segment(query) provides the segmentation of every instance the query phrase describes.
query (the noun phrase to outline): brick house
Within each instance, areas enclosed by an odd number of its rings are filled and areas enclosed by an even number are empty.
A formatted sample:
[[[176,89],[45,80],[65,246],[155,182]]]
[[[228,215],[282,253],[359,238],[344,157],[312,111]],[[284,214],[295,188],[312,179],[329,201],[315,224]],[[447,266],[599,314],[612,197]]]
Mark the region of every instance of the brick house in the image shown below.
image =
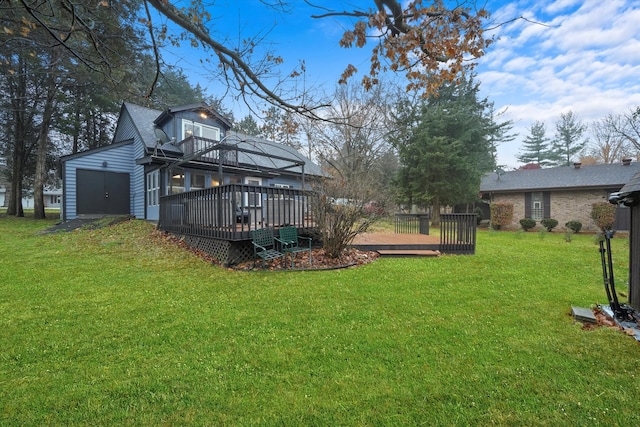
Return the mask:
[[[618,191],[640,170],[640,164],[625,158],[622,163],[589,165],[583,165],[576,163],[572,166],[535,169],[523,169],[505,172],[487,174],[482,179],[480,189],[482,198],[490,203],[501,202],[513,203],[514,209],[513,223],[506,229],[520,229],[519,219],[530,218],[539,221],[546,218],[558,219],[558,229],[563,229],[566,222],[574,220],[581,222],[584,231],[596,231],[597,228],[590,216],[593,202],[607,201],[610,193]],[[618,206],[616,225],[617,230],[629,230],[629,209],[624,206]]]

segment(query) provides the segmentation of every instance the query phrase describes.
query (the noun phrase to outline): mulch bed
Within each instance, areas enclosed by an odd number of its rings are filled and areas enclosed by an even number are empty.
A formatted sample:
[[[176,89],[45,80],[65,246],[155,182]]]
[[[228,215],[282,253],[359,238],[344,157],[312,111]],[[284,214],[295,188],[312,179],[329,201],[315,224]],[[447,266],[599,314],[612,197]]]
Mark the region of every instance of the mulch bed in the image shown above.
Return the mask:
[[[337,258],[332,258],[326,255],[324,249],[312,249],[312,263],[309,264],[308,253],[304,252],[296,255],[293,271],[308,270],[325,270],[360,266],[375,261],[379,256],[378,252],[366,251],[362,251],[351,248],[344,251],[341,257]],[[291,271],[291,260],[289,256],[274,260],[266,263],[266,269],[271,270],[284,270]],[[232,269],[245,271],[254,270],[262,270],[262,266],[261,259],[255,262],[249,261],[233,266]]]
[[[296,255],[293,271],[310,270],[323,270],[354,267],[364,265],[374,261],[380,256],[377,252],[369,251],[363,251],[352,248],[345,250],[340,258],[332,258],[326,255],[325,251],[322,248],[312,249],[312,263],[309,264],[308,257],[308,253],[304,252]],[[194,248],[188,245],[181,239],[171,234],[155,229],[152,235],[153,238],[174,244],[215,265],[224,266],[220,262],[204,251]],[[281,271],[292,271],[290,257],[286,257],[267,262],[264,270]],[[247,261],[227,268],[231,270],[244,271],[252,271],[250,270],[262,271],[262,265],[261,260],[257,260],[254,267],[254,261]]]

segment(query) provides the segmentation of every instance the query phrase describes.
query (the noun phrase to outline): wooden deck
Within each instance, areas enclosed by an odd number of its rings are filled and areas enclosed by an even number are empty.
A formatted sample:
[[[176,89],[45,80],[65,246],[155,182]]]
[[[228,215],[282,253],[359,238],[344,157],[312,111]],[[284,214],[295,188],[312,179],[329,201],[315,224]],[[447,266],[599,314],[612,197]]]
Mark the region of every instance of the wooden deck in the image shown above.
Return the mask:
[[[440,241],[439,237],[421,234],[372,233],[364,233],[356,237],[351,246],[361,250],[377,251],[381,256],[400,256],[404,257],[411,256],[439,256]]]

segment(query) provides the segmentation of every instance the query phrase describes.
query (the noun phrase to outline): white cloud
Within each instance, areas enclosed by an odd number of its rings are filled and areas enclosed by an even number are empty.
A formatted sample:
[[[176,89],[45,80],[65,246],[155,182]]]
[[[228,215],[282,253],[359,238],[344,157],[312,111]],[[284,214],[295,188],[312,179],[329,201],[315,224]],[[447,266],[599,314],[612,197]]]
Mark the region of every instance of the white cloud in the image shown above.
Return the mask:
[[[555,14],[561,11],[571,8],[576,5],[582,2],[579,0],[559,0],[551,2],[551,3],[543,8],[545,12],[551,14]]]
[[[559,114],[572,110],[585,122],[599,119],[610,113],[621,113],[640,103],[640,83],[637,77],[640,73],[640,2],[629,0],[587,0],[583,2],[575,0],[550,1],[543,3],[524,0],[507,4],[500,10],[495,12],[493,16],[509,19],[522,15],[533,21],[546,22],[549,26],[538,25],[521,20],[507,24],[498,30],[500,38],[480,62],[478,79],[482,82],[481,90],[494,102],[497,109],[507,108],[503,118],[514,121],[514,131],[521,133],[515,141],[498,148],[499,163],[513,167],[517,166],[516,158],[521,142],[529,134],[527,129],[535,120],[546,123],[548,131],[552,131]]]

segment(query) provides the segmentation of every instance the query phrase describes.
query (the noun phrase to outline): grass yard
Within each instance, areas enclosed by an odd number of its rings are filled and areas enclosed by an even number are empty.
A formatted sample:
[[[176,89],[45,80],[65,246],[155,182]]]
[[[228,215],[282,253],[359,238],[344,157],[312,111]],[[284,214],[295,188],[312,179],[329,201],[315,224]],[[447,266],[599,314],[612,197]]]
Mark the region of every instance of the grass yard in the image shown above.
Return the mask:
[[[0,217],[0,425],[132,425],[147,426],[170,425],[512,425],[640,425],[640,344],[614,329],[583,330],[569,315],[571,305],[586,307],[606,301],[598,249],[591,235],[575,235],[569,244],[562,234],[479,232],[477,255],[420,259],[383,259],[356,269],[294,272],[236,272],[213,266],[152,236],[152,225],[134,220],[110,228],[40,236],[38,231],[55,222]],[[618,288],[623,290],[628,264],[628,241],[616,237],[613,247]]]

